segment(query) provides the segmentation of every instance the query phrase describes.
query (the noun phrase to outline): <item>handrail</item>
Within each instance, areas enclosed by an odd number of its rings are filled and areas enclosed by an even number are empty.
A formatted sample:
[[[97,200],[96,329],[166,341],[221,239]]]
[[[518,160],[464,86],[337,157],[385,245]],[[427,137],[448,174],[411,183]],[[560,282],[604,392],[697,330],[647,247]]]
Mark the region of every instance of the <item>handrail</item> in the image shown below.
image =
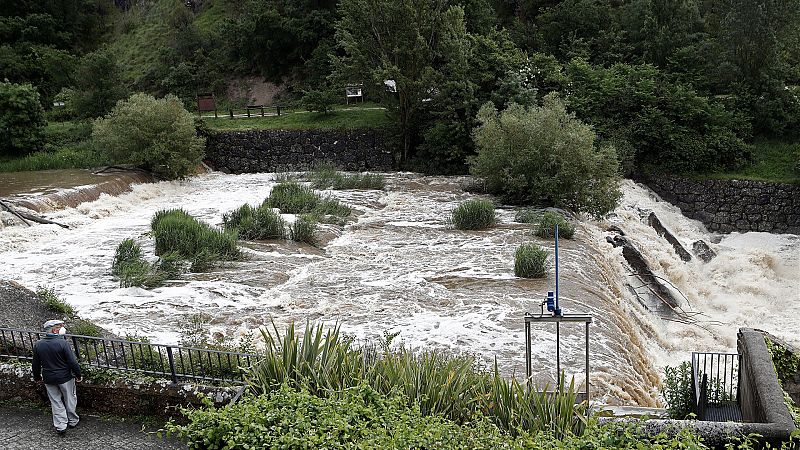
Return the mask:
[[[738,388],[740,355],[736,353],[702,352],[693,352],[691,359],[691,372],[693,396],[693,409],[699,420],[705,420],[708,406],[714,406],[729,405],[734,403],[738,404],[739,395]]]
[[[236,352],[135,341],[122,339],[67,334],[63,336],[70,341],[78,360],[82,365],[96,368],[116,370],[169,378],[174,382],[181,380],[196,380],[242,384],[245,380],[242,368],[251,365],[261,357],[257,354]],[[34,343],[45,336],[44,332],[12,328],[0,328],[0,357],[31,360]]]

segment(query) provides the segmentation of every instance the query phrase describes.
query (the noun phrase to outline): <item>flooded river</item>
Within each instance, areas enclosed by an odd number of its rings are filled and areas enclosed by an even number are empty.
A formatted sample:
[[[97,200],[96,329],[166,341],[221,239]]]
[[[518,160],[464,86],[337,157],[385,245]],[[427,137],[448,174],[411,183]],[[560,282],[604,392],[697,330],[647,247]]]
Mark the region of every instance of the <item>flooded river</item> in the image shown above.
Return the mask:
[[[552,250],[553,242],[535,238],[527,225],[514,222],[514,209],[499,209],[497,228],[480,232],[452,230],[447,218],[458,203],[474,196],[460,188],[464,179],[389,173],[386,191],[332,191],[328,193],[354,208],[354,217],[344,226],[322,225],[326,245],[316,248],[275,241],[241,243],[247,260],[227,264],[205,274],[188,274],[157,289],[121,288],[109,272],[116,246],[123,238],[135,238],[152,258],[153,243],[148,234],[151,215],[164,208],[183,208],[201,220],[219,226],[223,214],[245,203],[260,204],[275,184],[273,174],[229,175],[209,172],[186,181],[135,184],[131,192],[109,195],[49,213],[47,217],[73,227],[66,230],[53,225],[11,226],[0,231],[1,276],[34,289],[40,285],[53,288],[82,315],[120,334],[141,334],[159,342],[179,342],[186,327],[200,313],[208,318],[207,333],[234,338],[256,333],[273,319],[278,326],[309,320],[341,324],[344,331],[360,339],[377,339],[385,333],[400,333],[396,339],[409,347],[473,353],[490,365],[496,359],[505,375],[524,375],[523,314],[538,311],[541,300],[554,286],[554,274],[538,281],[514,278],[514,252],[520,243],[534,241]],[[561,300],[565,313],[593,313],[591,344],[591,389],[609,403],[657,405],[660,367],[685,359],[692,350],[728,350],[734,347],[738,326],[758,326],[798,344],[800,323],[800,287],[798,283],[800,243],[795,235],[732,234],[719,240],[638,185],[625,180],[623,204],[605,222],[581,221],[573,241],[561,240]],[[693,323],[677,323],[650,313],[631,290],[630,272],[618,249],[606,243],[608,225],[618,225],[640,247],[654,271],[670,280],[687,299],[685,309],[698,312]],[[695,259],[685,264],[642,218],[652,209],[683,240],[704,239],[720,254],[707,265]],[[554,377],[555,330],[539,326],[534,333],[533,357],[537,379],[545,383]],[[562,367],[583,383],[583,327],[563,326]]]

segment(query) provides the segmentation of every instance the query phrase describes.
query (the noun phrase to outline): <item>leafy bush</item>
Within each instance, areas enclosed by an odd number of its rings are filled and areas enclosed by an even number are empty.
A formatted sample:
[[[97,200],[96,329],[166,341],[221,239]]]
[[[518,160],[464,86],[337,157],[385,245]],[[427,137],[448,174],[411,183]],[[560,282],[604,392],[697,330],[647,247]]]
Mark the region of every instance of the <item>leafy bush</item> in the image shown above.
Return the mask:
[[[267,203],[255,208],[246,204],[229,213],[223,214],[223,225],[226,230],[236,231],[240,239],[250,240],[257,239],[281,239],[285,238],[286,232],[286,224],[279,214],[275,213]]]
[[[292,224],[290,227],[290,237],[293,241],[305,243],[312,245],[316,245],[317,241],[315,236],[316,228],[316,222],[315,222],[304,217],[298,217]]]
[[[545,276],[549,268],[548,253],[545,249],[535,244],[526,243],[517,248],[515,255],[515,276],[525,278],[540,278]]]
[[[0,157],[23,155],[41,149],[43,142],[43,132],[45,124],[44,113],[40,103],[40,98],[36,88],[29,84],[17,84],[7,82],[0,82]]]
[[[99,337],[102,335],[102,331],[100,327],[90,321],[86,320],[78,320],[74,328],[70,330],[70,334],[72,334],[84,336]]]
[[[478,230],[490,228],[495,224],[496,220],[494,206],[491,201],[476,199],[472,199],[458,205],[453,211],[451,215],[451,221],[455,228],[465,230]]]
[[[355,348],[351,339],[341,336],[338,326],[325,331],[322,325],[314,326],[307,324],[301,336],[291,323],[282,336],[273,323],[273,329],[262,331],[266,344],[264,356],[249,370],[248,382],[254,393],[266,393],[278,390],[285,385],[323,397],[366,384],[385,396],[398,391],[406,395],[409,408],[417,406],[423,415],[441,415],[458,423],[468,423],[478,414],[483,414],[504,430],[515,432],[520,429],[535,431],[547,431],[559,436],[582,431],[584,424],[585,404],[575,405],[574,385],[566,386],[562,377],[559,394],[554,395],[528,388],[515,379],[506,380],[501,377],[496,366],[491,373],[476,369],[476,360],[470,356],[455,356],[433,351],[416,354],[404,348],[394,351],[385,348],[379,352],[375,347]]]
[[[479,112],[480,126],[473,134],[479,153],[469,162],[472,174],[485,180],[488,191],[500,195],[507,202],[519,204],[547,203],[559,207],[602,215],[614,208],[620,196],[617,181],[618,162],[614,149],[608,146],[598,149],[595,145],[596,136],[591,127],[578,120],[566,111],[564,103],[555,96],[547,96],[542,107],[536,106],[529,109],[513,104],[500,114],[491,104],[484,105]]]
[[[163,210],[156,213],[151,222],[152,233],[155,239],[155,254],[160,255],[175,252],[182,257],[190,260],[201,254],[212,255],[214,260],[234,260],[240,258],[241,254],[236,245],[236,234],[221,231],[199,221],[181,209]]]
[[[548,211],[541,215],[541,216],[536,227],[535,234],[540,237],[545,238],[554,238],[555,226],[557,224],[559,228],[559,238],[571,239],[574,236],[575,226],[568,221],[564,216],[558,213]]]
[[[103,118],[95,120],[92,135],[96,147],[108,153],[111,159],[120,162],[139,165],[159,176],[171,179],[185,177],[199,165],[204,151],[204,140],[196,135],[193,116],[185,110],[178,98],[169,95],[162,99],[157,99],[145,94],[135,94],[126,101],[120,101],[110,114]]]
[[[75,310],[68,304],[59,298],[54,289],[43,287],[39,287],[36,292],[36,294],[45,307],[54,312],[67,315],[67,316],[71,317],[75,315]]]
[[[331,112],[334,105],[340,101],[340,96],[335,91],[329,90],[310,90],[305,92],[302,98],[302,102],[305,108],[310,112],[314,112],[326,114]]]
[[[407,400],[399,393],[384,395],[365,385],[357,386],[327,398],[320,398],[303,390],[297,391],[285,385],[270,394],[243,399],[235,405],[215,409],[209,401],[204,409],[181,409],[190,421],[186,426],[171,422],[166,427],[169,432],[180,437],[193,448],[226,448],[232,443],[241,448],[317,448],[338,449],[361,448],[394,448],[483,449],[506,448],[519,440],[501,432],[498,428],[482,418],[463,426],[438,416],[426,416],[417,408],[407,406]]]
[[[336,190],[353,189],[368,189],[383,190],[385,186],[385,178],[379,174],[364,173],[350,174],[343,173],[337,170],[335,166],[329,163],[322,163],[314,166],[307,176],[313,187],[317,189],[332,189]]]
[[[676,367],[669,366],[665,367],[665,376],[662,391],[670,417],[676,419],[684,419],[692,413],[692,392],[693,388],[691,380],[691,362],[685,361]]]
[[[791,380],[800,370],[800,355],[795,354],[782,345],[773,341],[765,336],[765,341],[776,371],[778,379],[781,383]]]

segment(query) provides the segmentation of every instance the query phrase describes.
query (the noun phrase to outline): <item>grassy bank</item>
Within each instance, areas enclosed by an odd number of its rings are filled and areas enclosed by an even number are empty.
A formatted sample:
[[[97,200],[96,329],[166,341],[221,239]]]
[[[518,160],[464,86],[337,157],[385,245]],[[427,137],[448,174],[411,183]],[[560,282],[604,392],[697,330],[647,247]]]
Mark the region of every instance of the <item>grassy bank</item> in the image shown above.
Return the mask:
[[[755,143],[753,152],[754,158],[751,164],[738,170],[725,172],[718,172],[705,175],[701,178],[722,179],[733,179],[791,183],[800,183],[800,173],[795,168],[800,150],[800,142],[789,142],[769,140],[762,140]]]
[[[229,118],[220,110],[220,118],[207,118],[203,119],[211,129],[218,130],[295,130],[318,129],[347,129],[372,128],[385,125],[390,122],[386,115],[386,110],[367,106],[354,108],[339,108],[328,114],[313,113],[302,110],[287,111],[280,116],[244,118]]]
[[[22,157],[10,158],[0,158],[0,172],[12,172],[80,168],[93,168],[109,164],[107,157],[96,151],[90,142],[91,134],[91,123],[74,121],[75,122],[50,122],[44,129],[44,149]]]

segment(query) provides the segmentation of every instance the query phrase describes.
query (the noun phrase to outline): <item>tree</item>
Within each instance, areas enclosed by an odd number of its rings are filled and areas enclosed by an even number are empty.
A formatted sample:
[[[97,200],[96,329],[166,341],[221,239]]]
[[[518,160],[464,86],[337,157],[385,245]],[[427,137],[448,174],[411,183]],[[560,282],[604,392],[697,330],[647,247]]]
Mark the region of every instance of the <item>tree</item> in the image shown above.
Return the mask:
[[[43,131],[46,124],[43,111],[39,99],[39,94],[31,84],[16,84],[7,82],[0,82],[0,156],[13,156],[22,155],[41,148],[43,141]]]
[[[336,67],[338,79],[344,82],[364,82],[376,90],[398,122],[402,141],[401,163],[405,163],[410,155],[414,138],[419,126],[419,114],[425,102],[436,94],[443,79],[442,69],[451,58],[463,56],[466,43],[466,32],[463,8],[448,5],[447,0],[341,0],[339,4],[340,19],[336,24],[336,40],[344,55],[339,59]],[[386,80],[394,80],[396,89],[396,99],[387,90],[384,84]]]
[[[618,162],[614,148],[609,146],[597,148],[595,134],[591,127],[567,112],[564,102],[554,95],[545,96],[543,105],[529,108],[514,104],[499,113],[490,102],[483,106],[478,115],[481,125],[473,132],[478,154],[469,162],[472,174],[485,180],[488,191],[500,195],[507,202],[519,204],[547,204],[601,216],[615,207],[620,195],[618,187]]]
[[[120,101],[109,115],[94,120],[92,137],[96,147],[108,153],[111,160],[138,165],[158,175],[169,179],[182,178],[190,173],[200,164],[204,151],[204,139],[197,136],[194,125],[194,118],[183,106],[177,97],[169,95],[162,99],[139,93],[132,96],[128,100]]]
[[[120,69],[114,56],[108,51],[99,51],[88,54],[82,58],[81,64],[77,71],[75,85],[74,108],[78,116],[82,118],[93,118],[101,116],[109,112],[119,100],[127,97],[128,91],[127,87],[122,81]]]

